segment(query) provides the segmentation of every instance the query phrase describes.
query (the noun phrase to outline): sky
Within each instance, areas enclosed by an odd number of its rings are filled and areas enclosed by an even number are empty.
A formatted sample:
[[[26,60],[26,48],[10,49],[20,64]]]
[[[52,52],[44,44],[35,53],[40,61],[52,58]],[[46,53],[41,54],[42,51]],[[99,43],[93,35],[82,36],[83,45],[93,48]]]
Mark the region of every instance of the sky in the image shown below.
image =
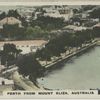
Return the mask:
[[[45,5],[49,4],[50,5],[58,4],[62,4],[65,5],[63,4],[68,5],[91,5],[89,4],[96,5],[100,5],[100,0],[0,0],[0,6],[3,5],[44,5],[45,3]],[[96,1],[97,1],[97,2],[96,3]],[[16,2],[16,3],[15,4],[15,2]],[[23,3],[20,3],[21,2]],[[33,2],[33,3],[32,4],[32,2]],[[42,3],[39,3],[40,2]],[[48,2],[49,2],[49,3],[48,4]]]
[[[47,2],[51,2],[64,1],[71,1],[69,0],[0,0],[0,2],[40,2],[38,1],[42,2],[40,1],[44,2],[42,1]],[[100,1],[98,0],[70,0],[73,1]]]

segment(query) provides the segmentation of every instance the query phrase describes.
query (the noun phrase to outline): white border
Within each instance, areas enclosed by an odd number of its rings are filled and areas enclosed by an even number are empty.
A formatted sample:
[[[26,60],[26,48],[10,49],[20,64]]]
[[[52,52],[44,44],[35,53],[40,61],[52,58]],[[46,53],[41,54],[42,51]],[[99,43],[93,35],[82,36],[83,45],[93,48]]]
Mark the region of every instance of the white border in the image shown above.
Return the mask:
[[[30,2],[26,1],[22,2],[13,2],[15,1],[9,2],[0,2],[0,6],[18,6],[16,5],[23,6],[34,6],[47,5],[100,5],[100,1],[96,0],[98,1],[94,0],[95,1],[91,0],[90,1],[88,0],[81,0],[83,1],[79,0],[70,0],[68,1],[66,0],[66,2],[62,0],[63,1],[54,2],[56,1],[52,2],[54,1],[50,2],[46,1],[48,2],[44,1],[46,2],[42,1],[44,2],[37,2],[39,1],[34,2]],[[80,100],[77,98],[82,98],[79,96],[78,95],[75,99],[78,100],[76,99]],[[4,94],[3,99],[6,98]],[[99,100],[98,98],[100,97],[98,96],[94,98],[97,98]],[[88,96],[86,96],[86,98],[90,97]],[[40,100],[41,99],[36,99],[36,100]],[[66,98],[68,100],[67,95]],[[31,98],[31,99],[35,99],[33,98],[35,97]],[[84,99],[81,99],[81,100],[84,100]],[[88,99],[86,99],[86,100],[90,100]],[[16,95],[15,97],[17,98]],[[74,99],[70,99],[73,100],[74,100]],[[38,98],[38,96],[36,97]],[[69,97],[71,98],[71,96]],[[10,100],[9,98],[8,100]],[[93,98],[92,100],[94,100]],[[48,98],[49,100],[49,97]]]
[[[20,5],[21,7],[21,5],[25,6],[23,5],[28,6],[34,6],[47,5],[100,5],[100,1],[96,1],[96,0],[93,1],[89,0],[91,1],[86,0],[88,1],[84,0],[80,1],[81,0],[77,1],[79,0],[74,1],[76,0],[69,0],[71,1],[66,1],[65,3],[65,1],[51,2],[26,2],[28,1],[24,2],[0,2],[0,6],[8,6],[6,5],[13,6]]]

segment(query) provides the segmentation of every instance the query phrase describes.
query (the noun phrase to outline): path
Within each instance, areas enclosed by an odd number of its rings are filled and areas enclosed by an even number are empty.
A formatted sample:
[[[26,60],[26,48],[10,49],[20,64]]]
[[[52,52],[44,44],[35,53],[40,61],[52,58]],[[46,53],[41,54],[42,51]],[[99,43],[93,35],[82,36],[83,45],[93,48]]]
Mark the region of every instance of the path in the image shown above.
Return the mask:
[[[24,89],[25,90],[29,91],[33,91],[34,89],[34,91],[39,90],[41,90],[33,84],[30,80],[24,78],[23,76],[19,75],[19,74],[16,70],[14,73],[13,71],[12,78],[14,81],[15,85],[16,85]]]
[[[48,68],[58,63],[59,62],[63,61],[63,60],[71,57],[89,48],[97,44],[97,42],[92,42],[94,43],[88,44],[85,46],[81,48],[80,49],[73,52],[73,51],[69,54],[63,57],[56,59],[56,61],[54,61],[49,64],[44,66],[46,68]]]

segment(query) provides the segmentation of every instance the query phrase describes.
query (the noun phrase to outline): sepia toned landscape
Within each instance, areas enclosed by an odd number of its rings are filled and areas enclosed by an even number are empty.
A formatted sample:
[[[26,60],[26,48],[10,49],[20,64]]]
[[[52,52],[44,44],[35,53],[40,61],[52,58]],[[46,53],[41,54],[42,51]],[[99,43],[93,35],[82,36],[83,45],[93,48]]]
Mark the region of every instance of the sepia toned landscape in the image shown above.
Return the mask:
[[[25,90],[29,91],[44,90],[57,90],[74,89],[78,90],[79,89],[89,89],[87,90],[94,89],[99,90],[100,84],[99,86],[100,78],[99,80],[100,66],[99,68],[100,62],[100,24],[100,5],[55,5],[33,6],[20,6],[0,6],[0,91],[15,90]]]

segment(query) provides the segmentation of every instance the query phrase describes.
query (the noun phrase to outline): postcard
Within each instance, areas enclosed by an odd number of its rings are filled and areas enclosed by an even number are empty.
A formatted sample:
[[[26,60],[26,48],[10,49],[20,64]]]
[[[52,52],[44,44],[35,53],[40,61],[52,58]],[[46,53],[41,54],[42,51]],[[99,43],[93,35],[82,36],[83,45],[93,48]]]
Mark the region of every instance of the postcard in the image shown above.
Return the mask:
[[[50,99],[51,98],[61,98],[65,99],[72,98],[70,99],[77,98],[84,98],[91,99],[95,98],[100,99],[100,3],[98,0],[94,2],[91,0],[90,1],[86,0],[85,1],[81,0],[76,0],[76,2],[72,0],[70,1],[51,0],[45,1],[46,0],[40,1],[22,1],[17,0],[15,1],[1,1],[0,2],[0,98],[24,98],[22,99],[28,98],[33,99],[46,98]]]

